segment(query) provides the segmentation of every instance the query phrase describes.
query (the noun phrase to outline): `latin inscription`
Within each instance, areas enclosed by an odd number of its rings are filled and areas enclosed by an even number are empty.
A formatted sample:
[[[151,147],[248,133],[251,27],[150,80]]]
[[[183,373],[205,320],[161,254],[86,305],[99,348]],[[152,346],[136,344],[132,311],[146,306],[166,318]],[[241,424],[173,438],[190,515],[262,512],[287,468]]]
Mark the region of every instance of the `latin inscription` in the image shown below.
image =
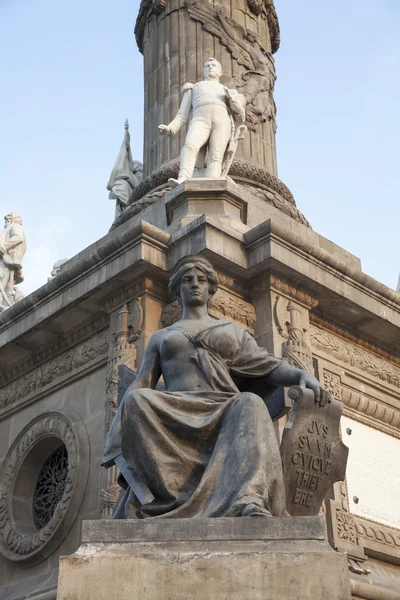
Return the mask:
[[[329,429],[327,425],[314,420],[312,420],[307,429],[307,433],[300,435],[297,440],[297,448],[292,452],[291,459],[292,464],[296,465],[296,486],[293,498],[293,503],[302,506],[310,507],[314,496],[314,492],[317,492],[321,478],[329,474],[332,464],[331,456],[332,450],[332,445],[327,441]]]

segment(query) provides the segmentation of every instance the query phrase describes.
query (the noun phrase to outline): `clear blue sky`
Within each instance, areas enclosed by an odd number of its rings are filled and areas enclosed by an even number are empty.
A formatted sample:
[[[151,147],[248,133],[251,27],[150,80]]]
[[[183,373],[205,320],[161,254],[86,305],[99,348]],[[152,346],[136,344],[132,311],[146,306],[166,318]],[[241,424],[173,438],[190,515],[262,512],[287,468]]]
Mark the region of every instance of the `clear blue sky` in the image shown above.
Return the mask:
[[[120,146],[125,118],[130,118],[133,158],[142,159],[142,106],[143,102],[142,57],[136,47],[133,32],[139,0],[0,0],[0,58],[1,80],[0,107],[0,215],[13,210],[22,215],[29,245],[24,264],[26,281],[20,287],[26,294],[45,283],[55,260],[70,257],[106,233],[113,219],[113,202],[108,199],[106,184]],[[275,0],[281,26],[282,47],[277,54],[278,158],[279,176],[291,189],[299,206],[316,231],[360,257],[365,272],[395,289],[400,268],[400,170],[399,165],[400,111],[400,0]]]

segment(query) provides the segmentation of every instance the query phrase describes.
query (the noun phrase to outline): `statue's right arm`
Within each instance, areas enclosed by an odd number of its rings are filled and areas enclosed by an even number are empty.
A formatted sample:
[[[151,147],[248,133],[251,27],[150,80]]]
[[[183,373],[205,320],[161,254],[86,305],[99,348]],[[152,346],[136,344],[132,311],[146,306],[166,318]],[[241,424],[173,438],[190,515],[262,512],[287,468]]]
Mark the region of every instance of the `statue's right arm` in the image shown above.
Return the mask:
[[[156,332],[152,336],[149,341],[145,350],[141,366],[137,376],[130,389],[148,388],[155,389],[157,383],[161,375],[161,363],[159,349],[161,334],[160,332]]]
[[[159,125],[158,129],[159,129],[160,134],[169,135],[175,135],[189,119],[192,105],[192,90],[193,84],[188,83],[183,86],[182,91],[183,95],[180,107],[177,114],[173,120],[171,121],[169,125]]]

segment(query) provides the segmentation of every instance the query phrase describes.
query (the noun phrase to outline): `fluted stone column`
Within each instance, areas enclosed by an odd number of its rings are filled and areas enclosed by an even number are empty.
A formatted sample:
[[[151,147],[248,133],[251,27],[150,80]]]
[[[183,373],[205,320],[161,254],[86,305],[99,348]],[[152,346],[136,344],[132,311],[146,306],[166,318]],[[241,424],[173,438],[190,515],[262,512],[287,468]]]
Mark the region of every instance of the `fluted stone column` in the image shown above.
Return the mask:
[[[142,0],[135,30],[138,45],[144,57],[144,174],[145,178],[179,161],[180,150],[183,145],[186,132],[184,128],[175,137],[160,136],[157,129],[160,123],[169,123],[177,112],[181,98],[181,88],[185,82],[195,82],[203,79],[203,63],[211,55],[221,62],[223,70],[222,83],[236,88],[238,83],[246,85],[243,75],[248,79],[252,78],[251,90],[264,88],[258,94],[252,117],[261,122],[252,123],[246,138],[240,141],[233,166],[234,176],[241,167],[250,172],[252,166],[266,171],[275,176],[277,172],[276,164],[274,103],[272,94],[275,77],[272,54],[279,47],[279,30],[274,7],[272,2],[256,0],[225,0],[219,5],[203,0],[161,0],[154,2]],[[222,10],[225,28],[221,24],[217,12]],[[243,93],[249,90],[248,86],[239,90]]]

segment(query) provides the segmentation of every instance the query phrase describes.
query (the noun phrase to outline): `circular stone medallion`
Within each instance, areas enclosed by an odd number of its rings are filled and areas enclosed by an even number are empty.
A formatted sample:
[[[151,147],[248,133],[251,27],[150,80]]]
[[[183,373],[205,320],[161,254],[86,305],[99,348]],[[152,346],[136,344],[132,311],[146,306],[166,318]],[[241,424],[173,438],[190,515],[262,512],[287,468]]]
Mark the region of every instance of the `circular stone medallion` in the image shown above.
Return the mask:
[[[0,472],[0,551],[8,560],[36,564],[50,555],[60,544],[72,526],[78,514],[85,493],[89,469],[89,442],[85,425],[77,414],[69,410],[61,412],[51,412],[43,414],[34,419],[17,437],[6,456]]]

